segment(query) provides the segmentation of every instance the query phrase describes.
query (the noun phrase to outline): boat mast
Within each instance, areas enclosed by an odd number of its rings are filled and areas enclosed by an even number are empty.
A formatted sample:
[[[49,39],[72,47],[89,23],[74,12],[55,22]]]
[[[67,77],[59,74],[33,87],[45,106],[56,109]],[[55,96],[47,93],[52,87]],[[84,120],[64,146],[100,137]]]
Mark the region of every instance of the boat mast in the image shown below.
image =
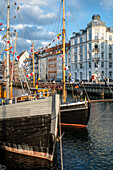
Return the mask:
[[[9,70],[10,66],[9,68],[10,64],[10,52],[7,50],[7,55],[6,64],[6,98],[9,99],[10,97],[10,89],[9,85],[10,81]],[[9,0],[7,0],[7,47],[8,50],[9,48],[10,45],[9,40],[9,29],[10,31],[9,24],[9,15],[10,9]]]
[[[14,51],[12,64],[12,68],[11,79],[11,87],[10,94],[10,98],[13,99],[13,81],[14,69],[15,55],[16,49],[17,35],[17,31],[15,34],[15,38]]]
[[[65,29],[65,0],[63,0],[63,28],[62,32],[63,38],[63,89],[62,102],[65,103],[66,101],[67,95],[67,91],[65,89],[65,34],[66,30]]]
[[[33,59],[33,87],[35,87],[35,70],[34,66],[35,68],[34,63],[34,43],[33,41],[32,48],[33,46],[33,51],[32,55]]]

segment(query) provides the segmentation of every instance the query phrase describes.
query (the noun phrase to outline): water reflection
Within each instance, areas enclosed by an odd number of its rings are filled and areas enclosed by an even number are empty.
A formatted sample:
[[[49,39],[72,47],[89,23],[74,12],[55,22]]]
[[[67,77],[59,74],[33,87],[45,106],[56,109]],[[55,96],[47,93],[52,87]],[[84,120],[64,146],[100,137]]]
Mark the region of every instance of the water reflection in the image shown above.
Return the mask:
[[[113,102],[107,102],[103,103],[92,103],[91,106],[91,114],[89,122],[87,128],[82,128],[66,127],[62,127],[62,134],[64,131],[64,135],[62,139],[63,161],[65,170],[78,170],[78,169],[82,170],[99,169],[97,170],[105,169],[109,170],[113,169]],[[1,164],[5,165],[8,169],[14,170],[12,169],[19,169],[23,170],[30,169],[36,170],[34,169],[51,169],[60,170],[61,168],[60,142],[56,142],[56,147],[54,159],[52,163],[46,160],[39,159],[10,153],[6,152],[1,152],[0,150],[0,164]]]
[[[3,151],[4,150],[0,150],[0,164],[5,165],[7,170],[11,170],[15,169],[22,170],[30,170],[45,169],[53,169],[53,163],[49,162],[51,161],[46,160],[38,159],[34,157],[31,157],[17,154]]]

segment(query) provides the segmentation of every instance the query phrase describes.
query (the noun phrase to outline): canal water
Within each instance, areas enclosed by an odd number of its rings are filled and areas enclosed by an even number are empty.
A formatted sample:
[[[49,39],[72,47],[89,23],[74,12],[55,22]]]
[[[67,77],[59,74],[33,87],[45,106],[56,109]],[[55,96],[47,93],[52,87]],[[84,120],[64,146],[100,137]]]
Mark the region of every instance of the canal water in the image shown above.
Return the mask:
[[[113,102],[103,102],[101,103],[92,103],[91,106],[91,114],[89,122],[87,128],[84,129],[68,127],[62,127],[62,133],[64,133],[62,140],[63,162],[63,166],[65,170],[86,170],[86,169],[90,170],[97,169],[108,170],[112,170],[113,168]],[[53,162],[48,162],[50,161],[29,157],[28,157],[7,152],[4,152],[0,151],[0,164],[4,165],[6,168],[6,170],[38,170],[38,169],[57,170],[61,169],[60,143],[58,142],[57,141],[56,146],[55,154]]]

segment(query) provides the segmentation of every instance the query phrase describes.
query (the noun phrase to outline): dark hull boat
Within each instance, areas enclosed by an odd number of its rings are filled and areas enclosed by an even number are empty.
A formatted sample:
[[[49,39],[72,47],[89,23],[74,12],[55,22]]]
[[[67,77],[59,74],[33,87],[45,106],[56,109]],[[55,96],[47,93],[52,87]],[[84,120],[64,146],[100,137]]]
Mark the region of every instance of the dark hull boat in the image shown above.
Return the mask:
[[[86,101],[82,101],[84,102],[78,102],[74,103],[64,104],[60,105],[61,119],[61,124],[64,125],[74,126],[81,127],[86,127],[88,123],[90,115],[90,103]]]
[[[66,103],[67,93],[65,85],[66,84],[65,81],[66,75],[65,73],[66,67],[65,63],[66,59],[65,54],[66,50],[65,45],[65,35],[66,31],[65,26],[65,0],[62,1],[63,5],[63,28],[62,33],[63,41],[63,45],[62,52],[63,50],[62,64],[63,62],[62,67],[63,79],[62,83],[63,81],[63,86],[62,103],[64,103],[60,105],[61,119],[61,123],[62,125],[66,125],[77,126],[86,127],[89,119],[90,113],[90,106],[89,102],[86,101],[82,102],[69,103],[69,104]],[[71,77],[71,73],[70,71],[70,75]]]
[[[58,115],[59,109],[59,95],[55,95],[44,99],[29,101],[12,104],[11,104],[0,106],[0,147],[8,151],[20,154],[36,157],[43,158],[52,161],[53,159],[55,148],[55,144],[57,136]]]

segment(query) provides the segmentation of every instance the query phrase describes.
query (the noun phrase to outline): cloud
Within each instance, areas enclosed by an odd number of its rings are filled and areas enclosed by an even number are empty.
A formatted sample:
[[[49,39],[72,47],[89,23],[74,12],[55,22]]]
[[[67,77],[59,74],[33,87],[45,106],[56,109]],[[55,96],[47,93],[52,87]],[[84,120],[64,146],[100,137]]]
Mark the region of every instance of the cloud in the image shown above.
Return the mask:
[[[46,6],[47,6],[47,1],[45,0],[26,0],[28,1],[24,0],[20,0],[21,5],[22,4],[33,5]]]
[[[102,8],[108,10],[109,10],[113,8],[113,1],[111,0],[100,0],[100,6],[104,7]]]

